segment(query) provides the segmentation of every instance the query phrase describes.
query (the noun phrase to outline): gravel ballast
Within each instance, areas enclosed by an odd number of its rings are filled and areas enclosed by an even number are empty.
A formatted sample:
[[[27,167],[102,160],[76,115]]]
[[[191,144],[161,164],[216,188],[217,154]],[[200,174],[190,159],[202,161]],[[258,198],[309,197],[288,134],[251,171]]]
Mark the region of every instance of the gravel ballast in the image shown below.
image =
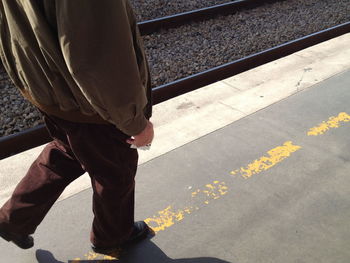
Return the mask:
[[[311,0],[307,1],[301,0],[290,0],[264,5],[257,8],[238,12],[228,16],[221,16],[208,20],[194,23],[176,28],[161,31],[144,37],[145,44],[151,67],[151,74],[153,78],[153,85],[158,86],[238,59],[278,45],[342,23],[350,21],[350,0]]]
[[[176,14],[179,13],[195,10],[221,4],[227,3],[233,1],[227,0],[175,0],[131,0],[130,2],[134,9],[136,16],[139,21],[144,21]]]
[[[219,16],[214,19],[193,23],[176,28],[161,31],[143,37],[150,65],[153,85],[158,86],[208,69],[246,56],[286,42],[339,24],[350,21],[350,0],[290,0],[264,5],[256,8],[238,12],[228,16]],[[0,71],[0,136],[11,134],[34,126],[41,122],[39,112],[21,97],[3,72]],[[150,6],[155,2],[150,0]]]

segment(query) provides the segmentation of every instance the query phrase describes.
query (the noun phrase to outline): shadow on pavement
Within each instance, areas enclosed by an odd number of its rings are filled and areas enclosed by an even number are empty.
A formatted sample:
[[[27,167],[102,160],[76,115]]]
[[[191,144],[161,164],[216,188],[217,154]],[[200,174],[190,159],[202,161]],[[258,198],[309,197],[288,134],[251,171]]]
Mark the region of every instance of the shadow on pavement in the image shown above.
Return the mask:
[[[56,260],[51,252],[44,250],[39,249],[37,250],[36,251],[36,258],[38,263],[64,263],[64,262]]]
[[[167,256],[159,247],[149,240],[147,240],[132,248],[128,249],[125,254],[121,255],[118,261],[114,262],[123,263],[151,263],[149,262],[156,263],[229,263],[229,262],[216,258],[201,257],[195,258],[172,259]],[[174,245],[174,249],[176,249],[176,245]]]
[[[68,263],[233,263],[216,258],[204,257],[192,258],[172,259],[167,256],[159,247],[149,240],[146,240],[131,248],[130,248],[121,255],[120,255],[119,259],[111,260],[96,259],[94,260],[69,260]],[[39,263],[66,263],[61,261],[56,260],[54,256],[51,252],[44,250],[36,250],[36,256]],[[175,245],[173,249],[176,249]]]

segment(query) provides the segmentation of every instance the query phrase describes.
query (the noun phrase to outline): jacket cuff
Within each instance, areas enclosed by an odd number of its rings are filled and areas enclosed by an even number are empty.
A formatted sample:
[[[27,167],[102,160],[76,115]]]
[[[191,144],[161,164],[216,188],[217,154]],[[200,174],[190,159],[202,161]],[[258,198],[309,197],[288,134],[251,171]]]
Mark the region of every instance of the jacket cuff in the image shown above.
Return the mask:
[[[130,136],[138,135],[139,134],[146,128],[148,120],[146,118],[142,113],[141,115],[137,116],[127,125],[123,127],[121,127],[121,130],[125,133]]]

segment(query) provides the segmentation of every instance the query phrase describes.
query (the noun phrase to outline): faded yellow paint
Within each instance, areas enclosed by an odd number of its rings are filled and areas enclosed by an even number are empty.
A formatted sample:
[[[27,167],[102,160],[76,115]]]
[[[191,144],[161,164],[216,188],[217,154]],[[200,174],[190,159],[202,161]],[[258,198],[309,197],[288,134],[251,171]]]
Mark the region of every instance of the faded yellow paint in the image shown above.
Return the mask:
[[[199,192],[200,194],[200,189],[196,190],[198,191],[192,192],[191,196],[192,194],[192,197],[195,197]]]
[[[293,145],[291,141],[286,141],[283,145],[270,150],[267,152],[268,156],[264,156],[259,159],[256,160],[249,164],[245,167],[242,167],[239,169],[232,171],[231,174],[234,175],[240,174],[242,176],[246,178],[248,178],[263,171],[267,170],[279,163],[288,157],[294,152],[300,149],[301,147],[302,146]]]
[[[337,128],[339,127],[341,122],[349,122],[350,120],[350,115],[344,112],[340,112],[337,117],[333,117],[335,116],[330,117],[328,121],[324,121],[317,126],[312,128],[308,131],[307,135],[311,136],[315,136],[323,134],[327,131],[332,128]]]
[[[78,263],[82,261],[89,260],[99,262],[99,260],[104,260],[102,261],[109,260],[118,260],[120,254],[120,250],[117,250],[110,255],[105,255],[97,253],[91,252],[91,251],[84,255],[84,258],[86,259],[76,258],[73,260],[69,262],[73,263]]]
[[[170,227],[176,223],[184,219],[186,215],[190,214],[194,211],[199,209],[200,204],[195,200],[199,198],[201,193],[204,199],[205,197],[204,204],[208,204],[210,199],[216,199],[220,198],[220,196],[224,195],[228,192],[228,188],[224,182],[215,181],[211,184],[205,185],[204,189],[198,189],[191,193],[192,201],[196,205],[191,206],[181,209],[176,210],[169,206],[163,210],[159,211],[157,215],[150,218],[143,220],[152,228],[155,233],[162,231]]]
[[[207,184],[205,189],[198,192],[203,192],[205,195],[211,199],[218,199],[221,195],[225,195],[227,193],[227,189],[228,189],[224,182],[214,181],[213,184]]]
[[[98,258],[99,256],[99,254],[93,252],[89,252],[89,253],[84,255],[87,260],[94,260]]]
[[[203,189],[198,189],[192,192],[190,201],[194,205],[179,209],[175,209],[171,206],[166,207],[164,210],[158,212],[155,216],[148,218],[144,220],[153,230],[156,233],[164,230],[170,227],[176,223],[183,220],[185,216],[190,214],[197,210],[199,210],[201,206],[205,206],[202,204],[209,204],[209,200],[215,200],[228,193],[228,188],[224,182],[214,181],[210,184],[206,184]],[[120,251],[117,251],[115,256],[106,256],[96,253],[90,252],[84,255],[87,260],[95,260],[102,257],[103,260],[113,260],[118,259]],[[77,258],[71,263],[77,263],[82,259]]]
[[[224,191],[228,188],[225,185],[225,183],[219,183],[218,181],[214,181],[214,185],[210,184],[208,184],[205,186],[209,189],[202,192],[204,193],[209,197],[213,199],[217,199],[220,198],[220,195],[223,195],[227,193],[227,191]]]
[[[160,231],[164,230],[175,224],[175,222],[180,221],[184,219],[185,214],[189,214],[195,209],[191,207],[188,207],[184,209],[175,211],[174,211],[171,206],[169,206],[163,210],[158,212],[158,215],[151,218],[148,218],[144,220],[153,230],[156,233]]]
[[[218,190],[220,194],[220,195],[224,195],[227,194],[228,190],[228,187],[227,186],[222,184],[222,186],[221,184]]]
[[[113,253],[113,255],[106,255],[102,258],[105,260],[118,260],[120,253],[120,251],[115,251],[117,252]]]

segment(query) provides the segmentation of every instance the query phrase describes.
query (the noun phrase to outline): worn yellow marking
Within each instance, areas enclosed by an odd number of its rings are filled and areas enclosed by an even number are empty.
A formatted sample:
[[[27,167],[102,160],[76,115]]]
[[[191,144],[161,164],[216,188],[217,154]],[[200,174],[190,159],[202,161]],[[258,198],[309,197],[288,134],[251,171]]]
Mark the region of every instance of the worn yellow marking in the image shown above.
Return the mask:
[[[224,182],[215,181],[211,184],[207,184],[203,189],[199,189],[191,193],[193,205],[180,209],[175,209],[171,206],[169,206],[163,210],[158,212],[158,214],[152,217],[148,218],[144,220],[153,230],[156,233],[164,230],[170,227],[176,223],[184,219],[186,215],[190,214],[196,210],[198,210],[201,204],[208,204],[210,200],[214,200],[219,198],[224,195],[228,192],[228,188]]]
[[[199,209],[202,206],[209,204],[209,201],[217,199],[228,193],[228,188],[224,182],[214,181],[212,184],[206,184],[204,188],[195,190],[191,193],[192,201],[196,201],[194,205],[179,209],[175,209],[170,205],[161,211],[160,211],[154,216],[144,220],[153,230],[156,233],[164,230],[172,226],[177,222],[181,221],[188,215]],[[248,178],[261,172],[266,171],[290,156],[292,153],[297,151],[303,147],[294,144],[290,141],[287,141],[281,146],[272,149],[267,152],[268,156],[264,156],[252,162],[245,167],[240,168],[231,172],[232,175],[240,175],[246,178]],[[330,117],[328,121],[323,122],[317,126],[310,129],[307,134],[310,136],[316,136],[324,133],[331,128],[338,128],[341,122],[350,122],[350,115],[342,111],[337,117]],[[107,256],[96,253],[90,252],[84,256],[89,260],[93,260],[102,257],[103,260],[114,260],[118,259],[118,253],[114,256]],[[73,263],[77,263],[81,261],[79,257],[70,262]]]
[[[328,121],[324,121],[317,126],[312,128],[308,131],[307,135],[311,136],[315,136],[323,134],[327,131],[332,128],[337,128],[339,127],[341,122],[349,122],[350,120],[350,115],[344,112],[340,112],[335,118],[334,116],[330,117]]]
[[[199,188],[197,191],[192,192],[192,197],[195,197],[199,192],[200,194],[200,192]]]
[[[180,209],[175,209],[170,205],[163,210],[158,212],[155,216],[148,218],[144,220],[153,230],[156,233],[164,230],[170,227],[176,223],[183,220],[185,216],[190,214],[199,209],[206,204],[209,204],[209,200],[215,200],[228,193],[228,188],[224,182],[214,181],[210,184],[206,184],[202,189],[198,189],[192,192],[190,201],[193,205]],[[120,251],[116,251],[116,255],[112,256],[107,256],[92,252],[90,252],[84,255],[85,260],[114,260],[118,259]],[[73,263],[78,263],[83,259],[77,258],[70,262]]]
[[[95,262],[95,260],[99,260],[97,262],[100,260],[103,260],[100,262],[107,260],[118,260],[120,252],[119,250],[116,250],[114,254],[113,252],[114,255],[104,255],[97,253],[91,252],[91,251],[84,255],[85,259],[77,258],[71,261],[68,262],[73,263],[78,263],[82,261],[90,260]]]
[[[246,178],[248,178],[263,171],[267,170],[279,163],[288,157],[294,152],[300,149],[301,147],[302,146],[293,145],[292,141],[288,141],[283,144],[283,145],[270,150],[267,152],[268,156],[264,156],[259,159],[256,160],[249,164],[245,167],[242,167],[239,169],[232,171],[231,174],[234,175],[240,174],[242,176]]]
[[[180,221],[184,219],[185,214],[189,214],[195,209],[192,207],[188,207],[181,210],[174,211],[172,207],[170,206],[169,206],[163,210],[158,212],[158,215],[151,218],[147,218],[145,221],[147,224],[151,226],[154,232],[158,232],[166,229],[175,224],[176,221]]]
[[[90,260],[94,260],[98,258],[99,254],[93,252],[89,252],[89,253],[84,255],[86,259]]]
[[[103,259],[106,260],[117,260],[119,257],[119,252],[116,252],[116,254],[112,256],[113,255],[109,256],[106,255],[106,257],[105,255]]]

